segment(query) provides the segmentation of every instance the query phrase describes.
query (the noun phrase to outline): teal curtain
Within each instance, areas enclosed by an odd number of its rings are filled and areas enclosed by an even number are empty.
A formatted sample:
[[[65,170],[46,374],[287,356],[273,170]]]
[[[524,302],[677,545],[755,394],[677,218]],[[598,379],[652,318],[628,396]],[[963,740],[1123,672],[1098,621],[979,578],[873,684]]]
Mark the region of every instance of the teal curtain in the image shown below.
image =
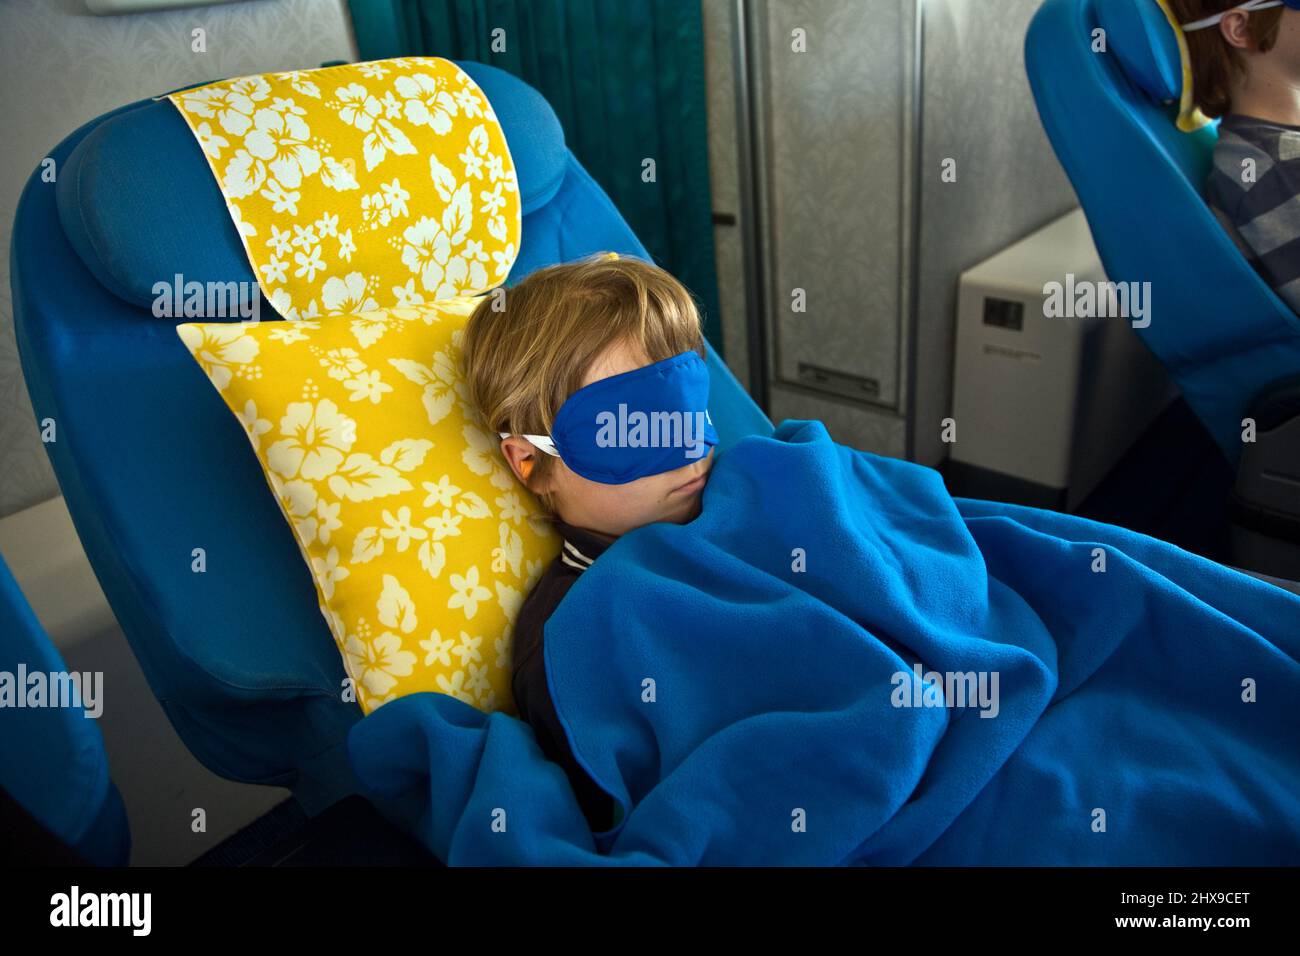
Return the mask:
[[[556,110],[570,149],[609,195],[656,263],[673,273],[695,294],[704,314],[705,333],[716,350],[722,351],[709,180],[701,0],[348,0],[362,60],[408,55],[431,55],[479,61],[507,70],[537,88]],[[646,157],[656,160],[656,183],[642,182],[642,163]],[[492,52],[492,34],[498,28],[505,29],[505,52]]]

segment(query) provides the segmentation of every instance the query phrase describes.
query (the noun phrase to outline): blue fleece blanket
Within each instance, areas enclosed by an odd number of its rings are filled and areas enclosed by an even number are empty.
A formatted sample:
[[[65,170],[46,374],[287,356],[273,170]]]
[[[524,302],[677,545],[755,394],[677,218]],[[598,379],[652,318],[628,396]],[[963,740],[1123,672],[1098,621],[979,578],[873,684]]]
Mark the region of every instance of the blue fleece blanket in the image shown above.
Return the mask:
[[[606,834],[591,834],[562,771],[543,757],[528,726],[506,715],[484,715],[450,697],[422,693],[387,704],[354,727],[349,750],[358,776],[377,798],[400,802],[430,851],[450,864],[1300,864],[1300,598],[1150,538],[1057,513],[951,498],[933,470],[838,446],[818,422],[786,421],[771,438],[747,437],[718,458],[700,515],[688,525],[653,524],[622,537],[581,576],[546,626],[546,665],[556,707],[577,757],[621,806],[620,824]]]

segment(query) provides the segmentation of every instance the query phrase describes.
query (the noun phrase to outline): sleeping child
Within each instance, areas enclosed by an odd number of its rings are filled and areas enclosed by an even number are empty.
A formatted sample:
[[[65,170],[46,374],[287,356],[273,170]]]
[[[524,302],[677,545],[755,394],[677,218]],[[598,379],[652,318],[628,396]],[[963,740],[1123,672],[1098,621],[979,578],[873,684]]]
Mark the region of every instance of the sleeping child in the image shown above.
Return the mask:
[[[563,768],[594,833],[613,827],[613,801],[592,781],[569,748],[547,686],[543,652],[544,624],[579,577],[619,535],[654,522],[688,523],[698,515],[717,437],[707,411],[709,381],[699,313],[689,292],[668,273],[646,262],[609,255],[535,271],[501,297],[487,296],[468,320],[462,343],[463,366],[471,401],[488,427],[501,435],[501,451],[516,477],[539,498],[563,543],[561,555],[548,567],[520,609],[514,631],[511,672],[513,692],[520,717],[532,726],[543,754]]]
[[[1251,264],[1293,310],[1300,311],[1300,10],[1278,0],[1259,0],[1234,6],[1224,0],[1168,0],[1187,37],[1194,105],[1210,118],[1222,117],[1212,173],[1206,185],[1208,203]]]

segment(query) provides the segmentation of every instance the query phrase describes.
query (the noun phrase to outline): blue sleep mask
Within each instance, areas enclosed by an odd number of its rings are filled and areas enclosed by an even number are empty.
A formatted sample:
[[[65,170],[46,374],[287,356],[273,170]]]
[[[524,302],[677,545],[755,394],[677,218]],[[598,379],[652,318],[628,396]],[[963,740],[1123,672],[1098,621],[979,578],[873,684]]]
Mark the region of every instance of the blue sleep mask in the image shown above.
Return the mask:
[[[695,351],[688,351],[650,365],[593,382],[573,393],[558,411],[550,435],[522,435],[543,452],[559,457],[571,470],[589,480],[606,484],[624,484],[644,477],[678,469],[705,458],[719,439],[708,412],[709,378],[706,362]]]

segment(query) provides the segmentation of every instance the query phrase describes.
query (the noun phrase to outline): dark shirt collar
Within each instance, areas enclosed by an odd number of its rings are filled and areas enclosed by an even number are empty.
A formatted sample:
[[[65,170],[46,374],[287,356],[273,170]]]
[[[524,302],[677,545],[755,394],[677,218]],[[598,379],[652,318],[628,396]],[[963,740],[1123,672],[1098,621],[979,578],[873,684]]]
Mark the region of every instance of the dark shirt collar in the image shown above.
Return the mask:
[[[1253,127],[1269,127],[1294,132],[1300,132],[1300,126],[1280,123],[1272,120],[1268,120],[1247,114],[1231,113],[1221,119],[1220,128],[1239,129],[1247,129]]]
[[[581,572],[613,543],[587,529],[571,525],[555,516],[553,526],[564,542],[560,560],[566,565]]]

